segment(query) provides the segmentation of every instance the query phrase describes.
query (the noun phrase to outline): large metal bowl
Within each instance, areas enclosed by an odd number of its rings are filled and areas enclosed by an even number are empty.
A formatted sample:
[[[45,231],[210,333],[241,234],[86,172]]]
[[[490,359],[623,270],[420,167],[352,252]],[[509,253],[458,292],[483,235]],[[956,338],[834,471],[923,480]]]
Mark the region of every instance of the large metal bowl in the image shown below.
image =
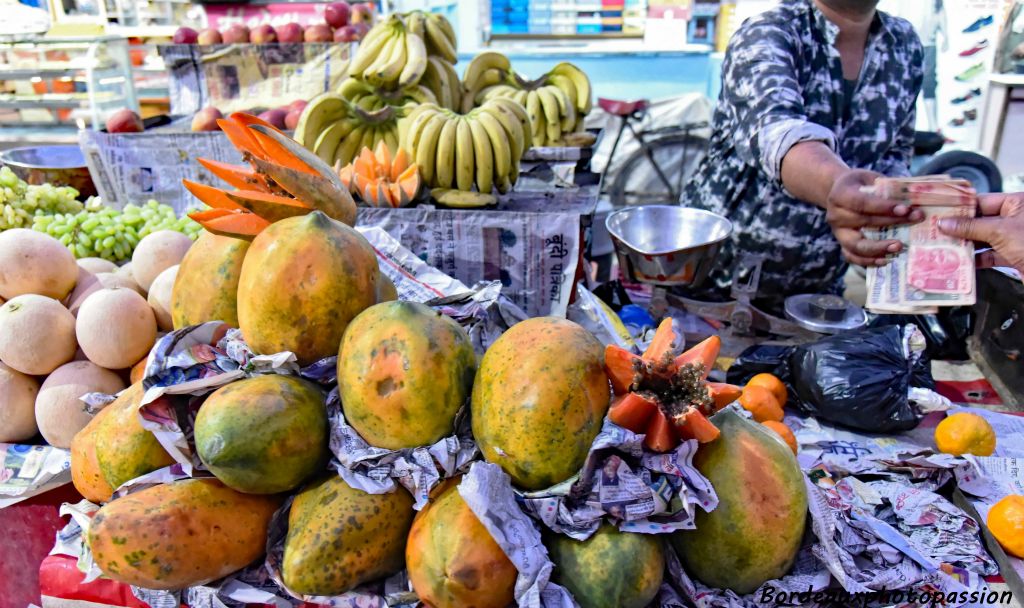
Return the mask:
[[[57,186],[70,186],[79,191],[79,198],[84,199],[97,193],[83,155],[79,147],[74,145],[50,145],[15,148],[0,152],[0,163],[10,167],[14,173],[29,184],[37,185],[47,183]]]
[[[665,205],[646,205],[625,208],[610,214],[606,220],[606,226],[615,246],[620,265],[628,277],[634,281],[664,286],[696,286],[705,280],[718,255],[722,243],[732,233],[732,224],[728,219],[705,210]]]

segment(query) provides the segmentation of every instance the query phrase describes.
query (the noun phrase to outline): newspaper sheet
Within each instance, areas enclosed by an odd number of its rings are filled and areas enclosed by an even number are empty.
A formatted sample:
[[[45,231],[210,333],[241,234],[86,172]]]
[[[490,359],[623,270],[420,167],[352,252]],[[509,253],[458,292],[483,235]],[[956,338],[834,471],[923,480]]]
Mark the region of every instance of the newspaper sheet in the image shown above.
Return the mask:
[[[68,450],[47,446],[41,446],[0,443],[0,509],[7,507],[70,482],[70,454]]]

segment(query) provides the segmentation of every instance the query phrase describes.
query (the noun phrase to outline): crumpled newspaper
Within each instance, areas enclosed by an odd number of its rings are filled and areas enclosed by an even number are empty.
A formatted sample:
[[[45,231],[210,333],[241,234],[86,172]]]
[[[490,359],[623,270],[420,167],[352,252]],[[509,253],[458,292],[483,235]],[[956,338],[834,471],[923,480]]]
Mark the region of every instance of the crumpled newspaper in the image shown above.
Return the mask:
[[[0,443],[0,509],[4,508],[71,482],[69,450],[44,445],[40,446],[8,443]],[[5,399],[0,396],[0,404]]]
[[[709,481],[693,466],[692,459],[698,445],[695,440],[683,442],[674,451],[664,454],[656,454],[643,450],[643,437],[606,420],[594,441],[579,476],[542,491],[523,494],[524,510],[555,531],[582,541],[589,538],[606,518],[618,523],[621,531],[657,534],[692,528],[697,507],[709,512],[717,506],[718,499]]]
[[[414,497],[414,507],[417,511],[426,505],[431,489],[443,480],[452,477],[462,470],[479,452],[471,437],[467,417],[468,407],[463,407],[456,419],[457,434],[442,438],[430,446],[393,450],[371,446],[345,421],[337,388],[328,395],[327,403],[330,434],[330,448],[336,459],[332,464],[342,478],[352,487],[375,495],[396,491],[396,482],[406,488]]]
[[[501,292],[502,285],[500,281],[479,282],[470,290],[452,295],[428,300],[425,304],[455,319],[468,332],[477,356],[482,356],[493,342],[511,326],[527,318],[527,314]]]
[[[553,565],[541,540],[541,535],[534,523],[519,507],[509,476],[497,465],[478,461],[472,464],[458,486],[459,494],[517,569],[518,575],[514,590],[515,599],[519,608],[576,608],[577,604],[568,592],[560,586],[550,582]]]

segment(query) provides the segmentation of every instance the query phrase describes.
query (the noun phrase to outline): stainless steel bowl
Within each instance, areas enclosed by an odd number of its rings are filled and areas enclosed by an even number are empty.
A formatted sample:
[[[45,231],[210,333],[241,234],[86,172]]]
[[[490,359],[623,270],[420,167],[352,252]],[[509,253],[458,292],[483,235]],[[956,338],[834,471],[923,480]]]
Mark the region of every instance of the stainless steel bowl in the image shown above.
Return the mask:
[[[721,243],[732,233],[732,224],[728,219],[704,210],[665,205],[645,205],[625,208],[610,214],[606,220],[606,226],[615,246],[620,265],[630,280],[664,286],[696,286],[705,280],[721,248]]]
[[[58,186],[70,186],[79,191],[79,198],[84,199],[97,193],[83,155],[78,146],[72,145],[52,145],[15,148],[0,152],[0,162],[8,167],[23,180],[34,185],[48,183]]]

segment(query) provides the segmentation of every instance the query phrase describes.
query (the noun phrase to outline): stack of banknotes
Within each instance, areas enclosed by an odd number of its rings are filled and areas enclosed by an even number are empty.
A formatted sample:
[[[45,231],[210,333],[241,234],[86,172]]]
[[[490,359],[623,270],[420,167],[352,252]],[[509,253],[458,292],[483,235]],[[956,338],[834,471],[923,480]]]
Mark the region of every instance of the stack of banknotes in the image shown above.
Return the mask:
[[[976,302],[975,263],[975,250],[973,242],[946,236],[938,230],[938,220],[950,217],[974,217],[977,209],[977,194],[968,181],[943,175],[906,178],[879,178],[873,186],[864,190],[880,197],[903,201],[926,214],[923,222],[911,225],[901,225],[864,231],[868,237],[884,240],[897,240],[905,244],[900,253],[890,257],[890,263],[884,266],[867,268],[867,310],[880,314],[935,314],[939,307],[970,306]]]

